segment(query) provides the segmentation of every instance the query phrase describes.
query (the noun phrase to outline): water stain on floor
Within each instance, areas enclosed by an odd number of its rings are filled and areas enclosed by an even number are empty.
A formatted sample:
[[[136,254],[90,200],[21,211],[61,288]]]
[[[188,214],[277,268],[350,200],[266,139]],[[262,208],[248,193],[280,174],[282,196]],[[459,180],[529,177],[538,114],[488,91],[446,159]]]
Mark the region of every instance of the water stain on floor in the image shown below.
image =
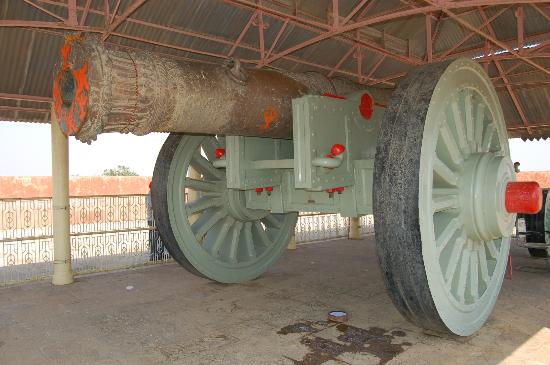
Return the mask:
[[[401,353],[405,351],[407,347],[412,346],[411,342],[392,343],[398,338],[407,336],[405,332],[400,330],[389,331],[378,327],[372,327],[365,329],[345,324],[336,324],[328,321],[308,322],[306,321],[283,327],[278,333],[285,335],[291,333],[300,333],[307,334],[299,340],[302,344],[309,348],[309,353],[304,356],[302,360],[289,359],[295,364],[300,365],[320,365],[330,360],[339,361],[337,357],[345,353],[363,353],[375,356],[379,359],[378,364],[383,365]],[[316,333],[333,326],[337,329],[340,334],[336,339],[337,341],[313,335]]]
[[[333,323],[325,321],[311,322],[308,321],[304,322],[300,322],[283,327],[276,333],[285,335],[293,333],[314,333],[322,330],[327,328]]]

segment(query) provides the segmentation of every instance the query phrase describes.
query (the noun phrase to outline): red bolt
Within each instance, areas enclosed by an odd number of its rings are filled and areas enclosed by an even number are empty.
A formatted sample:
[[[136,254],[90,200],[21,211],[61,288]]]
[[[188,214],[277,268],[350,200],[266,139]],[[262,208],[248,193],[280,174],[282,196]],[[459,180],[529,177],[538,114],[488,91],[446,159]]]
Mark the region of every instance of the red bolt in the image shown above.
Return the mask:
[[[359,110],[361,115],[367,120],[371,118],[373,113],[373,101],[371,97],[368,93],[364,93],[361,97],[360,101]]]
[[[535,214],[539,212],[542,207],[542,190],[537,182],[509,182],[506,187],[505,196],[505,204],[506,210],[510,213],[518,213]]]
[[[329,188],[331,189],[326,189],[326,192],[330,194],[334,193],[335,191],[335,189],[333,188]]]
[[[333,189],[340,194],[346,189],[343,187],[336,187],[338,188]]]
[[[217,148],[215,151],[215,155],[218,159],[224,156],[225,154],[225,149],[223,148]]]
[[[341,144],[334,144],[331,148],[331,152],[332,156],[337,156],[345,152],[345,148],[346,147]]]
[[[346,99],[346,97],[344,96],[342,96],[330,93],[324,93],[320,95],[322,96],[338,99]]]
[[[269,186],[264,189],[268,192],[272,192],[273,191],[273,187],[271,186]]]
[[[261,187],[259,187],[255,189],[256,193],[260,194],[261,193],[262,193],[264,189]]]

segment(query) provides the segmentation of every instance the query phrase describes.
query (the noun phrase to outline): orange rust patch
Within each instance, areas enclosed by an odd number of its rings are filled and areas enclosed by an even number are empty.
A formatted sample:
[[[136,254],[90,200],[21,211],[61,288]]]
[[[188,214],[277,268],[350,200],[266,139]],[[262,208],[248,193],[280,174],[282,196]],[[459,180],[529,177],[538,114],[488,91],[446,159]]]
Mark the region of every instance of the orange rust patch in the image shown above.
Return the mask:
[[[60,51],[61,56],[63,61],[62,68],[63,70],[67,70],[69,67],[68,62],[68,58],[70,54],[72,47],[72,42],[66,41],[64,45]]]
[[[72,47],[72,43],[77,40],[81,40],[81,35],[79,34],[72,34],[74,35],[70,35],[66,36],[64,45],[60,51],[63,62],[62,67],[63,70],[67,70],[69,67],[68,60]]]
[[[271,125],[279,116],[279,114],[277,110],[272,106],[268,106],[263,112],[263,116],[264,124],[259,128],[264,129],[269,129]]]
[[[79,34],[74,34],[66,37],[64,45],[60,51],[62,62],[61,69],[56,76],[53,87],[54,110],[58,118],[58,121],[64,134],[69,135],[73,135],[79,131],[87,114],[88,96],[90,89],[90,85],[87,77],[88,69],[88,62],[84,63],[82,67],[78,70],[71,70],[69,63],[69,59],[73,42],[82,38]],[[69,108],[63,107],[63,101],[61,95],[61,85],[63,72],[71,72],[75,85],[75,92],[74,97]]]
[[[80,70],[73,70],[73,76],[75,80],[76,84],[76,89],[75,100],[79,108],[79,116],[80,122],[83,122],[87,112],[88,94],[90,90],[90,85],[87,78],[88,67],[88,63],[86,61]]]

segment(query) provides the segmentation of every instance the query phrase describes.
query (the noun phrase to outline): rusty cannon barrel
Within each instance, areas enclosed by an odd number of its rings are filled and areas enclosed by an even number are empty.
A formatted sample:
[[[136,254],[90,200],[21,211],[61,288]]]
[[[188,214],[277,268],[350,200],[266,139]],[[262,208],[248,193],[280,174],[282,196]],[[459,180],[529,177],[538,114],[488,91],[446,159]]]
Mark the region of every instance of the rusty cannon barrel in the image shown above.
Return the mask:
[[[94,38],[68,37],[61,53],[54,79],[54,109],[63,132],[87,143],[96,139],[99,133],[116,132],[144,135],[151,132],[179,132],[209,134],[255,136],[266,136],[276,138],[292,138],[292,99],[308,94],[330,94],[343,95],[367,89],[363,86],[342,78],[330,79],[316,72],[294,73],[260,69],[245,70],[238,61],[228,62],[225,66],[201,63],[178,62],[144,51],[131,51],[121,48],[109,47]],[[382,89],[368,89],[377,104],[384,103],[389,99],[390,91]]]

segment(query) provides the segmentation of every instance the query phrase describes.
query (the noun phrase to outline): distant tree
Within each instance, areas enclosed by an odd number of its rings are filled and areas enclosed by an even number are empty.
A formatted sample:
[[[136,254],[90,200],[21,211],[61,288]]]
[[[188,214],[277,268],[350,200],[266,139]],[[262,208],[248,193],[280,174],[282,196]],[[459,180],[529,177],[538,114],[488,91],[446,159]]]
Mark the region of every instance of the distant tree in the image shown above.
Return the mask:
[[[105,169],[103,173],[103,176],[139,176],[136,172],[132,170],[128,167],[123,165],[118,165],[117,167],[109,169]]]

